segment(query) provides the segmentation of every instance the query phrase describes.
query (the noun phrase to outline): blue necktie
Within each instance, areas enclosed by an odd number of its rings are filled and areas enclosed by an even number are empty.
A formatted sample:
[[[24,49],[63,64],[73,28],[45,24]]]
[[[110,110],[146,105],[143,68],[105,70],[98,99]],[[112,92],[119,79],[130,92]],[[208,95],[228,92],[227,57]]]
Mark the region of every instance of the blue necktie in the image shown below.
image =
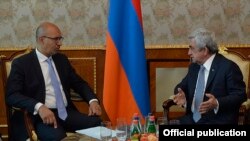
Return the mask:
[[[59,117],[63,120],[65,120],[67,117],[67,113],[64,103],[62,94],[60,88],[59,82],[56,76],[56,74],[53,66],[51,60],[53,58],[50,58],[46,60],[48,62],[49,74],[51,78],[51,82],[54,89],[56,100],[56,104],[58,112]]]
[[[201,115],[199,111],[199,107],[200,105],[203,101],[204,94],[205,84],[205,73],[204,75],[205,67],[202,65],[201,64],[198,76],[198,78],[196,86],[196,90],[195,94],[194,105],[193,118],[196,123],[201,117]]]

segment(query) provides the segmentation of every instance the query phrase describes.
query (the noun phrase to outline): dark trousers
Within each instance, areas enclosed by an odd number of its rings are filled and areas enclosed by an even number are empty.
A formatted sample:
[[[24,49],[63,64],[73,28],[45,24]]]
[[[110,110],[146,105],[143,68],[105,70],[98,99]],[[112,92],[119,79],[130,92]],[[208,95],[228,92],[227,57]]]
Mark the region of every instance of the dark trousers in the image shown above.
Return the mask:
[[[101,121],[100,117],[96,116],[89,116],[85,114],[78,112],[77,110],[67,109],[68,115],[68,116],[65,121],[61,120],[57,115],[57,111],[56,110],[52,110],[54,113],[57,119],[57,128],[54,128],[53,125],[48,125],[44,124],[39,115],[33,116],[33,120],[34,126],[35,129],[39,140],[42,141],[59,141],[66,137],[66,132],[73,132],[77,130],[88,128],[92,127],[99,126]],[[25,141],[28,137],[28,135],[26,131],[23,118],[22,113],[18,112],[13,115],[12,120],[12,126],[11,130],[12,134],[10,141]]]

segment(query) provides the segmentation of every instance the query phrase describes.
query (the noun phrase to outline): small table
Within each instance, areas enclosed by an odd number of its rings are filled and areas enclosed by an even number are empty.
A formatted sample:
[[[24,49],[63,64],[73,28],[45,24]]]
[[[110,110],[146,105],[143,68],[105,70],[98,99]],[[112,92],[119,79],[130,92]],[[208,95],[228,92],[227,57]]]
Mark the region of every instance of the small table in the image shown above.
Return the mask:
[[[62,140],[60,141],[100,141],[98,139],[94,138],[91,137],[83,134],[75,133],[73,133],[69,135]]]
[[[62,140],[60,141],[102,141],[100,140],[95,138],[82,134],[77,133],[73,133],[69,135]],[[117,139],[115,138],[113,138],[112,141],[117,141]]]

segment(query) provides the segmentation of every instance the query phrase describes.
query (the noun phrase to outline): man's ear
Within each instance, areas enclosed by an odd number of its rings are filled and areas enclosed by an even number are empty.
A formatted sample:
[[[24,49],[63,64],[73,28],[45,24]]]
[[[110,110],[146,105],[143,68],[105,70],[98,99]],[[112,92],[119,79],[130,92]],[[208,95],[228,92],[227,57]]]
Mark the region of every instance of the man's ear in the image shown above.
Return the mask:
[[[206,46],[204,49],[204,52],[207,56],[207,54],[211,54],[209,52],[209,50]]]
[[[40,44],[42,44],[44,42],[44,38],[42,37],[38,37],[37,39],[37,43]]]

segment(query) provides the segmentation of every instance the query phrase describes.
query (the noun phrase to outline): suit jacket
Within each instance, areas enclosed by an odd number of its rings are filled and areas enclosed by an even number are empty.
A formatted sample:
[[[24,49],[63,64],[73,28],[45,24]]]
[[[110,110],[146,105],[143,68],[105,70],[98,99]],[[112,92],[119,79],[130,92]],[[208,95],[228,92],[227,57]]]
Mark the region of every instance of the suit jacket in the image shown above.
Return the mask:
[[[27,109],[29,113],[34,113],[34,107],[38,102],[45,103],[45,82],[39,62],[35,51],[22,56],[13,60],[11,67],[10,75],[9,75],[7,83],[7,88],[6,101],[9,105],[21,108]],[[63,89],[65,93],[68,104],[67,108],[75,108],[70,98],[70,90],[71,88],[75,90],[75,92],[79,93],[84,100],[88,102],[92,99],[97,99],[91,88],[88,86],[87,82],[80,78],[80,76],[76,74],[74,70],[66,56],[62,54],[58,53],[52,56],[52,57],[59,75],[62,85]]]
[[[237,64],[232,61],[227,59],[220,54],[216,54],[211,66],[206,86],[205,93],[212,93],[218,101],[219,105],[219,109],[217,114],[215,114],[214,110],[210,110],[208,113],[203,114],[199,122],[206,124],[237,124],[240,105],[247,99],[246,92],[246,86],[243,80],[243,76],[241,71]],[[192,115],[191,107],[192,105],[196,84],[197,79],[200,66],[198,64],[192,63],[189,67],[187,75],[183,79],[175,88],[175,93],[177,93],[177,88],[180,87],[185,92],[187,103],[186,114]],[[204,102],[208,99],[205,95],[204,97]]]

